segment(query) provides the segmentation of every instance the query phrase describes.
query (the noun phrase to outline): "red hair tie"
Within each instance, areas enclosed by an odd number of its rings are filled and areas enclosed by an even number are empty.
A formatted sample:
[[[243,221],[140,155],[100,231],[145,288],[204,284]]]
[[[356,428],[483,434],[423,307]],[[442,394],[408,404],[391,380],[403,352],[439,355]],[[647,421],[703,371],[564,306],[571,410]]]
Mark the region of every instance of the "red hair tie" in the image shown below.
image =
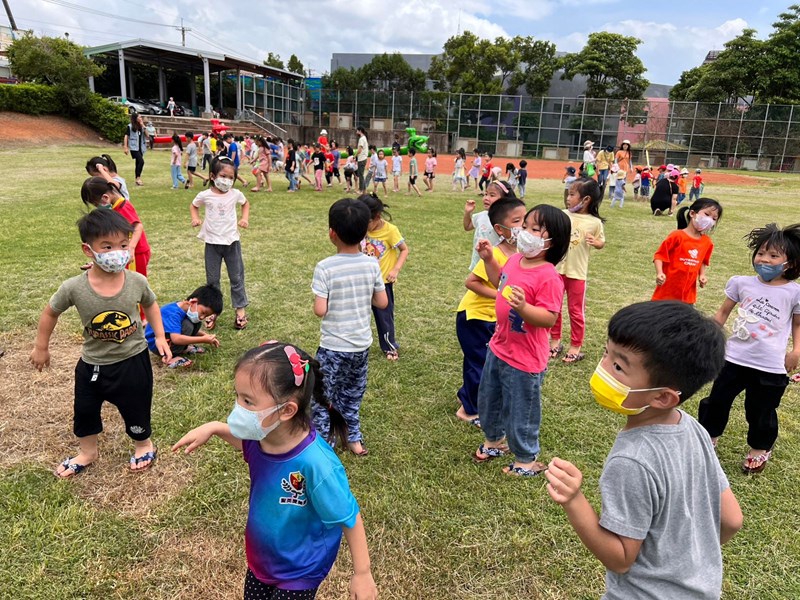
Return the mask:
[[[291,365],[295,380],[295,385],[299,387],[303,384],[305,376],[309,369],[309,364],[308,360],[303,360],[295,348],[289,345],[285,345],[284,350]]]

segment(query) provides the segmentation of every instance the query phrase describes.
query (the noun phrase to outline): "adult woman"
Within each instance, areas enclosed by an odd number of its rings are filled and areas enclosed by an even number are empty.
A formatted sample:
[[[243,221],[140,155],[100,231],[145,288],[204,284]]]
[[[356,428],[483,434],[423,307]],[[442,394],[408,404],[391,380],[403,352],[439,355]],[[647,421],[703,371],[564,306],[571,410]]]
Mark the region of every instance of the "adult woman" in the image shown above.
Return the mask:
[[[368,141],[366,135],[366,130],[362,127],[358,127],[356,131],[358,136],[358,140],[356,152],[357,166],[357,175],[359,182],[359,190],[362,194],[366,192],[366,183],[364,173],[365,168],[369,154],[369,150]]]
[[[677,169],[673,169],[672,171],[668,172],[666,177],[657,182],[651,198],[651,208],[654,216],[659,216],[665,213],[672,215],[677,203],[677,196],[679,191],[677,183],[680,173]]]
[[[154,147],[154,139],[156,135],[156,129],[152,121],[148,120],[145,129],[147,136],[147,140],[149,149],[152,150]]]
[[[130,123],[127,128],[123,143],[123,148],[126,155],[130,153],[131,157],[135,160],[135,182],[137,186],[142,186],[141,175],[144,165],[144,155],[147,146],[146,141],[146,133],[144,129],[144,123],[141,115],[134,113],[130,115]]]
[[[629,140],[623,140],[618,151],[615,153],[615,161],[617,162],[619,170],[627,173],[625,178],[627,181],[627,174],[631,171],[632,158],[631,145]]]
[[[596,168],[595,169],[596,159],[595,154],[593,150],[594,142],[586,140],[583,145],[584,150],[583,157],[583,163],[581,169],[581,176],[593,178]]]

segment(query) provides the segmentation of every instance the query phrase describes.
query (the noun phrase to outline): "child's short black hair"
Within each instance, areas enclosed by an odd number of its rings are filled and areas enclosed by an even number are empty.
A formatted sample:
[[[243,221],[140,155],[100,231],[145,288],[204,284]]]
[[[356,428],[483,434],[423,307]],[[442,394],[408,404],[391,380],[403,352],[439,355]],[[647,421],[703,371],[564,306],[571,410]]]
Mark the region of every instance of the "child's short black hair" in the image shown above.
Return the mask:
[[[536,224],[545,229],[550,241],[550,246],[545,252],[545,260],[554,265],[558,264],[565,256],[569,247],[571,236],[571,222],[568,216],[561,210],[553,206],[545,204],[539,204],[528,211],[525,217],[526,223],[530,215],[534,217]]]
[[[223,310],[223,296],[221,291],[216,286],[210,285],[204,285],[194,290],[185,300],[197,299],[198,303],[211,309],[215,315],[219,315]]]
[[[520,168],[525,168],[527,165],[527,161],[523,159],[524,160],[520,160],[519,164]]]
[[[492,204],[488,210],[488,214],[490,221],[493,226],[502,223],[510,212],[516,208],[525,206],[524,202],[516,198],[509,197],[497,200]]]
[[[782,276],[789,281],[797,280],[800,275],[800,223],[788,226],[781,230],[776,223],[771,223],[762,228],[753,229],[746,237],[748,241],[748,246],[753,252],[750,262],[754,262],[758,251],[762,246],[779,250],[787,255],[787,264]]]
[[[115,211],[109,208],[104,208],[100,207],[93,210],[80,218],[77,222],[80,237],[82,242],[90,244],[97,239],[108,235],[121,233],[130,236],[134,230],[133,226],[123,217]]]
[[[343,198],[333,203],[329,210],[329,226],[343,243],[351,246],[360,243],[367,234],[368,226],[371,219],[370,210],[364,202],[355,198]]]
[[[414,156],[416,153],[416,149],[412,147],[411,146],[408,150],[409,157],[410,156]]]
[[[723,367],[725,359],[725,338],[721,327],[713,320],[703,315],[692,306],[678,301],[648,301],[630,305],[617,312],[611,319],[608,326],[608,339],[631,351],[642,355],[642,363],[649,376],[649,387],[667,387],[681,392],[680,402],[684,402],[707,383],[715,379]]]

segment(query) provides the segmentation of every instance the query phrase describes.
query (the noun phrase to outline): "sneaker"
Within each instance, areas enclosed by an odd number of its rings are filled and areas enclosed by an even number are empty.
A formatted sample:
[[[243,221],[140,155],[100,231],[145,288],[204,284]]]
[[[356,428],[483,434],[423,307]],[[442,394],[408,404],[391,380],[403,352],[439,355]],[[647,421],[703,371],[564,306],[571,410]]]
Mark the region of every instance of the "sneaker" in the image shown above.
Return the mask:
[[[661,209],[655,209],[653,213],[653,216],[661,216],[662,214],[662,213]]]

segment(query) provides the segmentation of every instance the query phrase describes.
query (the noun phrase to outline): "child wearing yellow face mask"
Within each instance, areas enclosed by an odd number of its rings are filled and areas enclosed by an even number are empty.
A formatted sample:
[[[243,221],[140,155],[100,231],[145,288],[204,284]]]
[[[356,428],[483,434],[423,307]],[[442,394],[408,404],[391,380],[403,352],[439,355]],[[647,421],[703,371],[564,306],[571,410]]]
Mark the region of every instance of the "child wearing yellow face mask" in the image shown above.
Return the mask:
[[[688,305],[674,300],[634,304],[617,312],[609,323],[607,348],[589,384],[598,404],[628,417],[607,458],[599,481],[603,510],[599,517],[580,490],[582,473],[570,462],[554,457],[546,473],[548,491],[553,500],[562,505],[581,540],[606,568],[607,597],[719,598],[722,585],[722,564],[720,544],[730,540],[742,526],[742,513],[718,461],[708,435],[696,420],[677,407],[718,374],[724,362],[724,337],[718,325]],[[693,356],[693,368],[686,369],[685,356]]]

